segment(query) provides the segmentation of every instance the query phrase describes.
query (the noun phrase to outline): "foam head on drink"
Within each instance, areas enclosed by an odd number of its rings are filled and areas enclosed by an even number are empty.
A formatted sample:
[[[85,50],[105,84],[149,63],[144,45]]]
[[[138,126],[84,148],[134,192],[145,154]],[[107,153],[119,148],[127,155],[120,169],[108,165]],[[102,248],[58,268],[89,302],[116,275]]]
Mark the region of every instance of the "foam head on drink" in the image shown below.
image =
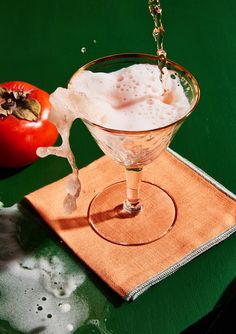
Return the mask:
[[[59,118],[61,113],[59,109],[59,104],[67,104],[67,112],[71,113],[73,117],[84,118],[92,122],[109,128],[121,130],[129,130],[133,131],[155,129],[173,123],[189,111],[189,103],[177,76],[166,74],[160,81],[160,71],[158,66],[149,64],[138,64],[110,73],[94,73],[90,71],[84,71],[73,77],[67,90],[59,88],[51,95],[51,102],[56,110]]]
[[[89,71],[80,72],[72,78],[67,89],[59,88],[51,95],[50,100],[55,112],[50,114],[51,120],[57,127],[63,141],[61,147],[43,148],[39,148],[36,153],[42,157],[52,154],[69,158],[74,174],[74,179],[68,182],[67,189],[69,196],[69,200],[78,197],[80,189],[80,183],[75,184],[76,175],[73,155],[70,149],[69,142],[69,132],[74,119],[81,118],[110,129],[134,131],[138,131],[156,129],[173,123],[181,118],[189,112],[190,105],[177,75],[165,69],[161,80],[160,70],[157,65],[145,64],[137,64],[109,73],[96,73]],[[76,205],[74,200],[74,204],[70,205],[64,204],[68,211],[73,211]]]

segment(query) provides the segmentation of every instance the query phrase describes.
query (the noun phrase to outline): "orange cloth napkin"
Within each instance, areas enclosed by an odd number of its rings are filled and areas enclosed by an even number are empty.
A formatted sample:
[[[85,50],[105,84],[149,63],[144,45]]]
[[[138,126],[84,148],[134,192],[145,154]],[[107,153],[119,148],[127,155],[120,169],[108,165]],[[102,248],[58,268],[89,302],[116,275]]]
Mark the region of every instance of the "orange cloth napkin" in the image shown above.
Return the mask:
[[[157,184],[167,190],[175,200],[178,208],[177,220],[172,230],[163,238],[147,245],[137,246],[122,246],[111,243],[102,238],[90,227],[87,217],[88,206],[93,197],[104,188],[110,184],[124,179],[123,168],[115,163],[105,156],[95,161],[81,170],[80,175],[82,186],[82,191],[78,201],[78,208],[72,215],[66,215],[63,209],[63,200],[65,196],[65,178],[44,187],[26,196],[26,198],[42,217],[69,247],[113,289],[121,296],[127,300],[134,299],[152,285],[158,282],[198,255],[227,237],[236,230],[236,204],[234,195],[227,190],[186,160],[169,150],[165,152],[155,161],[144,168],[144,181],[147,174],[149,182]]]

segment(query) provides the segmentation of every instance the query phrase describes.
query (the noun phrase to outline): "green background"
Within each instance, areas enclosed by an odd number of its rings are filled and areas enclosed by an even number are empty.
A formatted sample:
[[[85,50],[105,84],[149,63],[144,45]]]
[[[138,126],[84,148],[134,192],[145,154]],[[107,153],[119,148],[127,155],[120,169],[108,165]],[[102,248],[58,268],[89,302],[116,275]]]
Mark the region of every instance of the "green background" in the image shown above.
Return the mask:
[[[153,26],[147,7],[147,1],[139,0],[120,1],[108,0],[26,1],[1,2],[1,47],[0,60],[1,66],[0,81],[20,80],[29,82],[49,92],[53,91],[59,86],[66,86],[68,79],[79,67],[90,60],[109,54],[124,52],[136,52],[155,53],[155,48],[151,33]],[[166,34],[164,44],[169,58],[183,65],[195,75],[201,88],[201,100],[197,109],[180,130],[171,147],[205,171],[231,191],[236,192],[236,159],[235,152],[236,130],[236,108],[235,104],[236,88],[236,35],[236,2],[232,0],[224,1],[214,0],[162,0]],[[234,255],[236,250],[236,235],[228,239],[185,266],[173,275],[149,290],[134,302],[130,303],[123,302],[92,273],[88,272],[84,292],[92,311],[110,333],[157,333],[170,334],[179,333],[211,310],[226,288],[235,277],[236,259]],[[69,173],[70,169],[64,159],[49,157],[17,171],[0,170],[0,199],[6,207],[20,201],[28,193]],[[78,166],[82,167],[103,155],[81,122],[76,121],[72,127],[71,142]],[[38,248],[51,248],[56,252],[65,252],[72,258],[70,251],[60,244],[56,236],[39,220],[35,218],[35,225],[29,229],[25,228],[24,233],[34,236],[29,246],[26,241],[25,246],[37,252]],[[0,333],[16,333],[4,322],[0,322]],[[90,333],[97,330],[86,324],[75,333]],[[74,266],[81,266],[78,259],[73,258]],[[86,47],[86,53],[81,52],[81,47]]]

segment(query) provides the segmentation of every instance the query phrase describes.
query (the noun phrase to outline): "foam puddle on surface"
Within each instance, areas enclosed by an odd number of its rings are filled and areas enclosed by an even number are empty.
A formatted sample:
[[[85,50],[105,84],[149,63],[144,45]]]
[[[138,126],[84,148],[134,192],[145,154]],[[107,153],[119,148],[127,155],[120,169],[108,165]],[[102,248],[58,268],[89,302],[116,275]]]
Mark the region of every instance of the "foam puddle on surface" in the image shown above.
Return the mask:
[[[66,275],[59,259],[54,257],[54,263],[50,264],[48,260],[41,258],[37,259],[33,258],[28,258],[21,263],[14,261],[1,273],[0,278],[1,301],[0,308],[0,317],[8,321],[13,327],[27,333],[40,328],[42,333],[54,334],[55,333],[62,334],[66,333],[66,330],[71,331],[78,328],[88,317],[89,313],[88,306],[86,302],[82,300],[78,301],[72,294],[75,289],[82,283],[82,278],[77,276]]]
[[[16,204],[10,208],[4,208],[0,205],[0,295],[0,318],[9,322],[11,326],[25,333],[61,334],[72,333],[81,326],[82,326],[89,317],[89,307],[87,302],[82,297],[78,298],[74,292],[82,285],[85,279],[85,274],[80,270],[73,272],[69,271],[65,263],[57,256],[26,256],[19,245],[16,238],[17,224],[22,215],[19,211]]]

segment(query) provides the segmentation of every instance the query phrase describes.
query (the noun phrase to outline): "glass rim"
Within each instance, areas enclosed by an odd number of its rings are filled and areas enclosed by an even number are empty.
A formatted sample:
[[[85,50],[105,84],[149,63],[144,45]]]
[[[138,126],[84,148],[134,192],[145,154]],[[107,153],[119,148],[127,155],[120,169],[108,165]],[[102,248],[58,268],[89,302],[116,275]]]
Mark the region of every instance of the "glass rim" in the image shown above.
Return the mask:
[[[145,130],[122,130],[110,128],[101,125],[88,120],[85,118],[81,118],[82,121],[89,124],[91,126],[99,128],[104,131],[116,134],[132,135],[145,134],[162,130],[162,129],[166,129],[173,126],[183,122],[195,109],[199,101],[200,97],[200,89],[197,81],[193,75],[186,69],[181,65],[171,60],[167,59],[166,63],[171,65],[185,74],[191,81],[196,91],[196,95],[194,100],[193,105],[190,109],[185,115],[173,122],[169,124],[156,128]],[[148,58],[152,60],[157,60],[157,56],[151,54],[141,53],[120,53],[116,54],[109,55],[95,59],[85,64],[78,69],[72,76],[69,81],[70,84],[71,80],[81,72],[98,63],[101,63],[107,60],[117,59],[122,58]]]

